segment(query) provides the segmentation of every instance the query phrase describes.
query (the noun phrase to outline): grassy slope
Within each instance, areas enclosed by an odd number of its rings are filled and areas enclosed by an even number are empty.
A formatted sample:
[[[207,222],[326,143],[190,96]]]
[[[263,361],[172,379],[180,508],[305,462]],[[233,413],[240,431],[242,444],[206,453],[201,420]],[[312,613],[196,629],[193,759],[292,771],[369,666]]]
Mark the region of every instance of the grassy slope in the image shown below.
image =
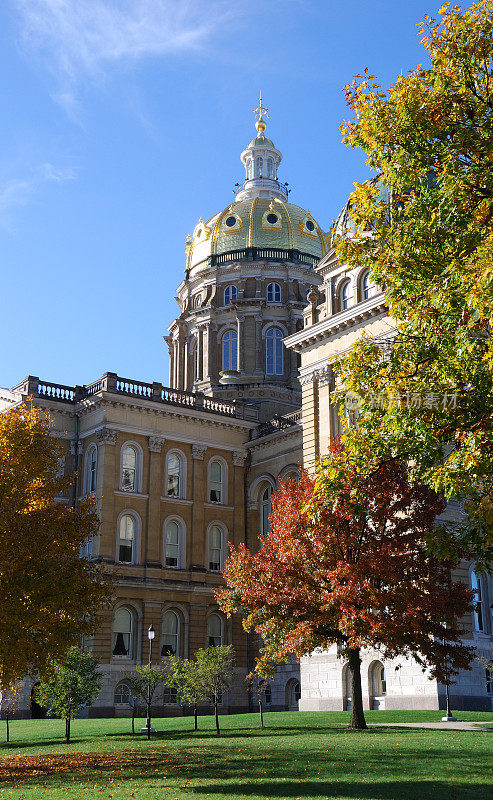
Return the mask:
[[[222,716],[223,735],[219,740],[212,734],[213,718],[201,717],[199,734],[190,733],[192,718],[156,719],[157,733],[149,744],[144,738],[130,736],[130,720],[76,720],[73,724],[74,741],[67,747],[62,741],[64,724],[60,720],[16,721],[11,724],[12,744],[0,746],[0,753],[21,771],[12,779],[0,783],[0,799],[18,800],[92,798],[185,800],[190,798],[232,800],[276,800],[306,798],[329,800],[426,800],[484,800],[493,796],[492,733],[375,728],[363,733],[346,730],[346,713],[300,713],[266,714],[264,732],[257,728],[257,715]],[[367,722],[428,721],[440,719],[441,712],[382,712],[368,712]],[[39,774],[24,775],[25,762],[16,757],[40,756],[33,765]],[[493,714],[460,712],[460,720],[492,720]],[[4,722],[0,728],[3,739]]]

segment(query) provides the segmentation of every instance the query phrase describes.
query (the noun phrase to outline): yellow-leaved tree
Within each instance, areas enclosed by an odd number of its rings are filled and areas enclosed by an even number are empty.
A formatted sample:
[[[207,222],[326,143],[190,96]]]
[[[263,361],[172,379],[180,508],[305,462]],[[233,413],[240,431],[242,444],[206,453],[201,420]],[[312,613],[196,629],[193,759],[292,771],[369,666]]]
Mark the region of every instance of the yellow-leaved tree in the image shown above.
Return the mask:
[[[62,448],[51,434],[49,419],[44,412],[33,407],[28,401],[0,415],[0,685],[5,687],[32,671],[42,673],[51,660],[62,655],[70,645],[80,642],[82,634],[89,634],[95,629],[97,612],[111,596],[111,582],[97,563],[81,556],[81,547],[97,533],[99,521],[92,502],[88,500],[69,502],[59,499],[68,493],[72,479],[58,477],[58,466]]]

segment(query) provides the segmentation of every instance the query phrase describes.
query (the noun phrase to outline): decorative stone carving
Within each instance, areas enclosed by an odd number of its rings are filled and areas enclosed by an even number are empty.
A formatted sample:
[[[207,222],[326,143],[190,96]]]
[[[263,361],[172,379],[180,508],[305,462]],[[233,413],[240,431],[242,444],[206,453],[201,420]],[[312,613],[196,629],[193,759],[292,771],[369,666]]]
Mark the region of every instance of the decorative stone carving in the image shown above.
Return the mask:
[[[332,376],[332,368],[330,364],[328,364],[321,367],[314,369],[310,372],[300,375],[299,379],[302,386],[310,383],[317,379],[320,385],[325,385],[331,382]]]
[[[83,443],[81,440],[77,441],[75,440],[71,440],[70,447],[70,453],[73,455],[81,455],[83,452]]]
[[[149,436],[148,438],[149,444],[149,448],[150,452],[160,453],[163,445],[165,441],[165,438],[160,436]]]
[[[244,452],[240,451],[233,451],[232,456],[233,464],[236,466],[244,466],[246,458],[246,454]]]
[[[192,457],[195,459],[199,460],[203,460],[204,459],[204,455],[207,448],[206,446],[197,444],[193,444],[192,447]]]
[[[97,440],[99,444],[115,445],[116,440],[118,431],[116,430],[104,427],[97,432]]]

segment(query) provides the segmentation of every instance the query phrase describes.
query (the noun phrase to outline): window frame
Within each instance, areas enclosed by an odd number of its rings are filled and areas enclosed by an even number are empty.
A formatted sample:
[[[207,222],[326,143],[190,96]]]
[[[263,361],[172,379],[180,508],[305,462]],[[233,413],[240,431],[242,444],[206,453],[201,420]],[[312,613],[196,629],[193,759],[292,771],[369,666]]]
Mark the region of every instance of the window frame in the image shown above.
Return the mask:
[[[207,502],[219,505],[227,505],[228,497],[228,466],[225,460],[219,456],[213,456],[209,459],[207,471],[208,476],[207,487]],[[212,465],[217,462],[221,468],[221,480],[220,499],[218,500],[211,499],[211,494],[213,490],[212,484],[213,484],[211,473],[212,471]],[[219,482],[213,481],[215,485]]]
[[[137,652],[136,643],[136,637],[137,627],[135,610],[130,606],[123,604],[116,607],[113,612],[112,633],[111,659],[126,660],[130,661],[134,659],[134,653]],[[117,614],[122,611],[127,611],[130,619],[130,631],[125,633],[124,635],[129,635],[128,651],[127,654],[115,654],[114,651],[116,647],[116,636],[123,631],[115,631],[115,627]]]
[[[185,455],[180,449],[173,448],[168,450],[165,457],[165,470],[164,493],[164,497],[168,499],[186,499],[187,488],[186,484],[187,480],[187,460]],[[169,460],[170,456],[176,456],[179,462],[179,467],[178,494],[169,494]]]
[[[162,563],[164,569],[179,570],[185,568],[186,558],[186,526],[184,520],[180,517],[176,515],[170,515],[164,520],[163,527],[163,548]],[[172,523],[177,526],[178,536],[178,564],[175,566],[167,564],[167,527]]]
[[[351,280],[346,278],[341,285],[339,290],[340,306],[340,310],[343,311],[347,310],[352,307],[353,295],[350,295],[349,292],[351,288]]]
[[[261,535],[264,536],[270,531],[271,527],[270,522],[268,518],[272,511],[272,505],[271,498],[273,490],[271,485],[267,484],[260,492],[260,527]],[[268,506],[269,510],[266,517],[265,511]],[[265,497],[268,492],[267,498]]]
[[[361,277],[361,302],[368,300],[371,296],[372,291],[372,287],[370,279],[370,271],[366,269]]]
[[[116,545],[115,562],[129,566],[140,563],[140,546],[141,520],[139,514],[132,509],[125,509],[117,516],[116,533]],[[121,540],[120,533],[121,521],[127,516],[134,520],[134,534],[132,550],[132,561],[120,561],[120,544]]]
[[[266,375],[277,376],[284,376],[284,348],[283,341],[284,335],[282,329],[273,325],[266,329],[264,337],[265,341],[265,371]],[[272,370],[268,368],[272,365]]]
[[[96,491],[97,483],[98,457],[98,448],[96,443],[92,443],[87,450],[85,457],[85,473],[84,484],[85,494],[91,494]],[[95,455],[95,467],[93,471],[92,467],[93,463],[92,459]]]
[[[238,371],[238,331],[234,328],[229,328],[221,335],[221,357],[222,371]]]
[[[212,611],[207,615],[206,626],[206,647],[214,647],[221,646],[225,644],[225,631],[224,620],[222,616],[216,611]],[[214,637],[210,635],[209,626],[210,622],[213,618],[217,618],[219,621],[219,626],[220,633],[219,637]],[[211,638],[217,639],[218,638],[220,639],[219,643],[210,643]]]
[[[141,446],[134,441],[129,440],[123,443],[120,449],[119,490],[129,494],[137,494],[141,493],[142,489],[143,457],[143,451]],[[123,487],[123,468],[124,453],[127,448],[133,448],[136,456],[135,467],[135,472],[134,489],[127,489]]]
[[[237,298],[237,288],[235,284],[230,284],[225,287],[223,295],[223,306],[230,306]]]
[[[487,614],[485,614],[485,599],[484,584],[482,579],[482,575],[478,574],[473,567],[470,571],[470,580],[471,590],[474,594],[473,607],[473,623],[474,631],[483,635],[487,633],[486,623],[487,621]]]
[[[113,702],[115,706],[121,706],[130,705],[132,694],[129,684],[124,681],[120,681],[117,685],[114,690],[113,697]],[[128,691],[128,701],[117,700],[116,695],[119,689],[123,688],[125,686]]]
[[[222,572],[227,555],[226,551],[229,538],[228,531],[224,523],[214,519],[209,525],[207,529],[206,544],[206,563],[207,571],[218,574]],[[211,560],[211,553],[212,547],[211,540],[212,532],[216,528],[220,534],[220,551],[219,568],[212,568],[210,564],[218,562]]]
[[[267,284],[266,291],[266,301],[269,303],[282,303],[282,289],[280,284],[276,282],[271,282]]]
[[[167,658],[169,655],[173,655],[177,657],[181,657],[182,633],[182,621],[181,616],[175,608],[171,607],[168,607],[163,610],[161,619],[160,640],[160,652],[161,658]],[[176,627],[177,629],[176,634],[165,633],[163,629],[166,615],[173,615],[176,620]],[[176,637],[175,648],[174,652],[172,654],[168,653],[162,653],[166,644],[164,640],[166,636],[170,636]]]

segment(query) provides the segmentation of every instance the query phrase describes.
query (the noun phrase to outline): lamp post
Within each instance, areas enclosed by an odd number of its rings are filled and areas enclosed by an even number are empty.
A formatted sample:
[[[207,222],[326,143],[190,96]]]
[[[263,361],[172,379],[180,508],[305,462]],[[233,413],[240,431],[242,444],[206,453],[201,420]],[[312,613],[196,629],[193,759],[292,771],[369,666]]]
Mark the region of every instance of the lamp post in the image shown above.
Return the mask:
[[[147,700],[147,720],[146,722],[147,738],[150,739],[151,729],[151,684],[150,673],[149,675],[148,683]],[[150,671],[152,664],[152,645],[155,635],[155,630],[153,625],[151,624],[148,629],[149,651],[149,659],[148,666]]]
[[[449,685],[449,681],[448,658],[446,664],[446,679],[447,681],[445,685],[446,693],[446,716],[442,717],[442,721],[449,722],[457,721],[457,718],[452,715],[450,707]],[[445,638],[443,642],[445,648]]]

